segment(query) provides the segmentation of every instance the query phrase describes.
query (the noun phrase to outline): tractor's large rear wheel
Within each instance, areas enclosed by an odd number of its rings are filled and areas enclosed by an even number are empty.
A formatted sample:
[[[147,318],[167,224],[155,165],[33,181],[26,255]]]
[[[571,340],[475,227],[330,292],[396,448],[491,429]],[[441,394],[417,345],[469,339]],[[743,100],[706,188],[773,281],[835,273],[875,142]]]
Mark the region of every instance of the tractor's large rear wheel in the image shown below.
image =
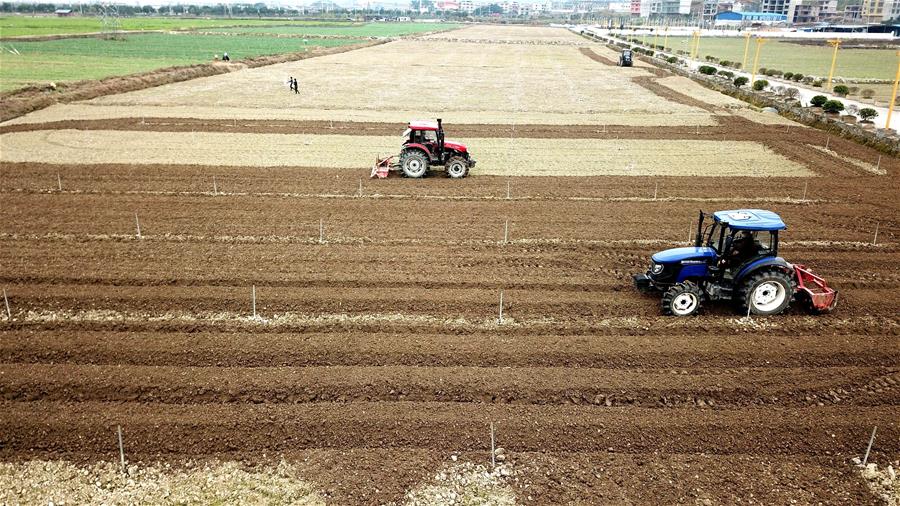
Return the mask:
[[[789,308],[794,292],[794,282],[792,277],[788,274],[779,270],[765,270],[749,276],[744,282],[740,292],[742,307],[745,313],[749,307],[750,313],[762,316],[780,314]]]
[[[662,300],[662,310],[665,315],[682,316],[689,316],[695,314],[699,311],[701,305],[702,293],[698,285],[689,281],[685,281],[671,286],[664,294]]]
[[[468,162],[462,156],[455,156],[448,159],[445,168],[448,177],[453,178],[464,178],[468,173]]]
[[[402,152],[400,158],[401,169],[404,175],[411,178],[422,178],[426,173],[429,166],[429,160],[425,153],[419,150],[411,149]]]

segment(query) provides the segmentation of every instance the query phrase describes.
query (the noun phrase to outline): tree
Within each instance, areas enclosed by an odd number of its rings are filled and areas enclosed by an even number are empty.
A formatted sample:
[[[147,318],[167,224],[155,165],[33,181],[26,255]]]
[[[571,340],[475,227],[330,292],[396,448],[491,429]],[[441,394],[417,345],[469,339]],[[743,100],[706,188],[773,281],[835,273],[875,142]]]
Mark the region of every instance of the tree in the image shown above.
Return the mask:
[[[859,115],[863,121],[870,121],[878,116],[878,112],[872,108],[864,108],[859,111]]]
[[[835,100],[829,100],[822,106],[825,113],[836,114],[842,111],[845,107],[841,101]]]
[[[665,60],[670,64],[675,64],[678,62],[678,58],[674,56],[671,56]]]
[[[824,104],[828,101],[827,97],[826,97],[822,95],[815,95],[817,96],[812,97],[810,101],[810,105],[813,107],[823,107]]]
[[[738,76],[740,77],[735,78],[733,82],[735,86],[739,88],[745,85],[749,82],[749,78],[742,76]]]
[[[788,80],[792,79],[794,74],[793,72],[785,72],[783,75],[784,78]]]
[[[768,85],[769,87],[769,83],[767,80],[761,79],[756,81],[755,81],[752,86],[753,90],[756,91],[763,91]]]
[[[703,65],[704,66],[700,66],[698,70],[701,74],[708,75],[712,75],[716,74],[717,69],[715,67]]]
[[[833,87],[833,92],[837,95],[841,97],[846,97],[850,91],[849,87],[845,85],[841,84]]]
[[[792,99],[796,100],[799,95],[800,94],[798,89],[796,88],[790,87],[785,90],[784,94],[788,99]]]
[[[805,76],[803,74],[799,73],[794,73],[791,79],[795,82],[799,82],[804,79]]]

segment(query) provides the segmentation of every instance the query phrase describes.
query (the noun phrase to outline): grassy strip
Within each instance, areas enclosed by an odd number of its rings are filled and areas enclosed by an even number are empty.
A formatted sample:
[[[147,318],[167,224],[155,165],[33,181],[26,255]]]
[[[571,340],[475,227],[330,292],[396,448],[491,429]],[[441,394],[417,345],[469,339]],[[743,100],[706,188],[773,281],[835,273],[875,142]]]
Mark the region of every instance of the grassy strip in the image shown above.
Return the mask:
[[[233,60],[237,60],[264,55],[299,52],[317,47],[331,47],[349,44],[353,40],[329,39],[318,39],[307,41],[289,38],[247,36],[236,40],[233,36],[199,35],[142,34],[128,36],[123,40],[107,40],[95,38],[53,40],[36,42],[0,43],[0,91],[7,91],[35,83],[60,82],[105,78],[149,71],[166,67],[211,62],[215,56],[227,51]]]
[[[388,37],[409,35],[419,33],[446,30],[459,27],[459,25],[444,23],[371,23],[366,25],[328,26],[282,26],[260,27],[219,28],[211,31],[235,33],[294,35],[327,36],[365,37]]]
[[[827,76],[830,68],[833,50],[830,46],[818,46],[804,45],[774,40],[770,40],[760,48],[759,67],[773,68],[787,72],[801,73],[805,75]],[[847,78],[892,80],[897,67],[897,58],[894,49],[839,49],[835,71],[835,76]],[[743,60],[745,39],[741,37],[710,37],[700,39],[700,57],[711,55],[722,59],[739,62]],[[668,37],[668,47],[672,50],[680,50],[689,51],[689,37]],[[747,61],[748,68],[752,63],[756,44],[751,40]],[[659,37],[657,44],[663,44],[663,37]],[[653,43],[653,37],[648,37],[648,43]]]
[[[297,21],[278,19],[263,20],[257,19],[158,18],[153,17],[142,17],[138,18],[121,18],[121,26],[122,30],[166,30],[247,26],[285,25],[306,26],[353,26],[349,22]],[[9,16],[0,18],[0,36],[5,37],[91,33],[101,31],[101,23],[99,17],[75,17],[61,18],[54,16]]]

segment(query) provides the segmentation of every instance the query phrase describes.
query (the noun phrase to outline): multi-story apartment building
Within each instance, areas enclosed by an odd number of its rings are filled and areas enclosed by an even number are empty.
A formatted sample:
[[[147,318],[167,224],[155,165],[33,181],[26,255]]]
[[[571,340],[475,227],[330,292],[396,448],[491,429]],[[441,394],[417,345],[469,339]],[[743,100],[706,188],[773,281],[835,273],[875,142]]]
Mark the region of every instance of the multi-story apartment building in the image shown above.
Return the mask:
[[[877,23],[890,20],[895,18],[900,17],[900,0],[863,0],[861,11],[862,20],[868,23]]]
[[[824,21],[837,16],[837,0],[762,0],[761,7],[761,12],[765,13],[780,14],[786,15],[788,23],[812,23]],[[896,1],[894,0],[879,0],[882,1]]]

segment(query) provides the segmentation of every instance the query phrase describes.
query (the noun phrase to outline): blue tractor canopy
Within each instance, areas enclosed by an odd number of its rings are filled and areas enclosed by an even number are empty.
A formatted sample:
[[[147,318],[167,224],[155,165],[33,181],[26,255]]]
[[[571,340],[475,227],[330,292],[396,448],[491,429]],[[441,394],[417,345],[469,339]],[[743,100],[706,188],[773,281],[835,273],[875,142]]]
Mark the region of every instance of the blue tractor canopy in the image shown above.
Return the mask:
[[[762,231],[772,231],[785,230],[787,227],[778,214],[771,211],[758,209],[738,209],[740,210],[718,211],[712,214],[717,223],[726,224],[731,228],[735,230]]]

